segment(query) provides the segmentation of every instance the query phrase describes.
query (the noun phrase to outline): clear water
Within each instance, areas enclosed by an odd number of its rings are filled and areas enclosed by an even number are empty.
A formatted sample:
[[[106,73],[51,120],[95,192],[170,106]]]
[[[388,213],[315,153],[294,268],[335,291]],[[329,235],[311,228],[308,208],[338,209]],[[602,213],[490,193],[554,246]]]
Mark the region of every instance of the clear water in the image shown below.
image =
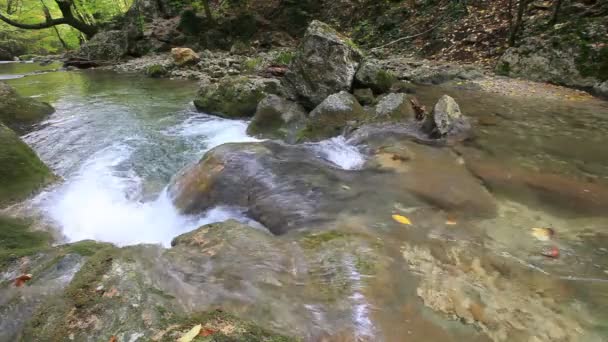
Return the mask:
[[[416,288],[425,282],[439,286],[444,278],[448,287],[465,284],[487,288],[483,299],[489,313],[494,304],[496,320],[509,320],[508,312],[519,312],[524,317],[540,318],[539,330],[556,323],[561,327],[578,320],[585,333],[577,341],[607,341],[608,330],[608,210],[601,211],[608,203],[595,203],[598,209],[591,213],[584,206],[589,193],[601,192],[608,187],[608,103],[597,100],[573,101],[566,100],[520,99],[448,87],[419,87],[417,95],[428,107],[444,92],[456,98],[465,114],[479,119],[476,140],[457,152],[466,160],[481,160],[498,180],[522,178],[517,186],[490,187],[499,205],[498,216],[490,219],[470,219],[449,213],[405,205],[398,196],[399,183],[378,182],[379,175],[370,176],[368,185],[378,192],[373,197],[355,199],[337,225],[356,229],[382,243],[383,270],[371,277],[352,266],[360,261],[347,258],[322,267],[323,277],[345,271],[349,280],[348,311],[333,317],[331,303],[311,303],[298,286],[287,294],[290,303],[275,303],[280,308],[302,303],[315,326],[327,329],[345,320],[354,326],[352,334],[337,331],[329,341],[405,341],[488,341],[480,331],[438,314],[423,304]],[[197,85],[191,81],[161,80],[96,71],[54,72],[32,75],[33,69],[15,73],[14,64],[0,64],[0,74],[29,75],[7,81],[25,95],[35,96],[52,103],[58,111],[23,139],[35,148],[45,162],[65,181],[34,198],[31,203],[60,228],[68,241],[95,239],[119,244],[160,243],[167,245],[173,237],[207,223],[232,218],[248,221],[239,208],[216,208],[195,218],[178,214],[165,194],[165,186],[181,168],[199,159],[206,150],[225,142],[256,141],[245,133],[248,122],[222,119],[195,112],[191,104]],[[358,147],[347,144],[341,137],[306,146],[319,156],[346,170],[359,170],[367,160]],[[544,245],[530,236],[531,227],[553,227],[559,235],[555,242],[562,254],[558,260],[539,255]],[[469,275],[476,263],[463,267],[448,258],[456,247],[476,256],[481,264],[502,274]],[[395,213],[406,215],[416,223],[411,227],[399,226],[390,217]],[[542,312],[543,305],[559,306],[562,316]],[[435,259],[412,250],[418,245],[430,249]],[[539,196],[538,181],[550,187],[547,196]],[[424,181],[424,172],[414,175],[412,182]],[[457,216],[456,225],[446,225],[452,214]],[[309,321],[297,327],[306,331]],[[445,272],[434,278],[433,271]],[[271,323],[280,326],[280,319]]]

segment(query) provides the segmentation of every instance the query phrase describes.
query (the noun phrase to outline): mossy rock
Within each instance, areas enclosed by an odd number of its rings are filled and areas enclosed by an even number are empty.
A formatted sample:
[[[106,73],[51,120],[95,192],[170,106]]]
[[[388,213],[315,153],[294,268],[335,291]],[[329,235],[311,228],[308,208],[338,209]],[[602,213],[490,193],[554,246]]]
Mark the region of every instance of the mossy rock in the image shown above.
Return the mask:
[[[254,116],[259,101],[260,101],[269,94],[280,94],[280,83],[277,79],[272,79],[252,77],[230,77],[223,79],[217,84],[203,86],[199,91],[199,96],[193,101],[198,110],[206,113],[228,118],[249,117]]]
[[[377,94],[385,93],[389,91],[394,83],[397,81],[397,77],[389,71],[383,70],[379,65],[377,61],[371,60],[366,60],[361,66],[355,75],[355,80],[357,85],[362,88],[370,88]]]
[[[23,200],[36,191],[57,179],[49,169],[38,157],[34,151],[17,136],[17,134],[7,127],[0,123],[0,206],[9,204]]]
[[[153,78],[160,78],[164,76],[168,73],[167,69],[162,65],[154,64],[156,65],[151,65],[146,68],[146,75]]]
[[[4,217],[0,216],[0,270],[4,269],[9,263],[22,257],[34,254],[49,247],[51,240],[51,236],[48,232],[30,230],[30,223],[24,220]]]
[[[0,82],[0,121],[15,130],[22,132],[26,130],[30,126],[40,121],[55,111],[53,107],[47,103],[39,101],[35,99],[20,96],[12,87],[5,83]]]

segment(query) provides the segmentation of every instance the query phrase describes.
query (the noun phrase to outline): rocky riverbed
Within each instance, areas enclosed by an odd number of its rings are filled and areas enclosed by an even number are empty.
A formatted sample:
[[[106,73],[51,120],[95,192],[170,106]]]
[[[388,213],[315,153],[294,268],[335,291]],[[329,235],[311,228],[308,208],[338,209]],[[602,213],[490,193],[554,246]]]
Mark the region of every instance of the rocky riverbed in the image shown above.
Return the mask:
[[[522,96],[535,88],[533,83],[512,92],[501,87],[515,82],[489,76],[473,67],[392,58],[374,59],[328,25],[314,21],[297,48],[286,48],[257,55],[180,49],[108,67],[113,70],[62,71],[14,79],[7,90],[17,102],[35,94],[54,105],[56,112],[42,123],[25,126],[23,140],[37,152],[41,160],[8,127],[0,131],[20,153],[0,154],[3,166],[28,163],[31,174],[17,173],[32,183],[0,199],[14,205],[2,211],[0,236],[0,340],[174,341],[196,328],[194,340],[265,341],[401,341],[405,338],[420,341],[604,341],[607,332],[608,254],[604,228],[608,222],[608,168],[602,149],[608,130],[607,103],[590,97],[564,98],[561,88],[550,88],[552,96]],[[26,202],[22,200],[51,182],[56,183]],[[58,183],[42,160],[64,181]],[[18,179],[10,166],[10,183]]]

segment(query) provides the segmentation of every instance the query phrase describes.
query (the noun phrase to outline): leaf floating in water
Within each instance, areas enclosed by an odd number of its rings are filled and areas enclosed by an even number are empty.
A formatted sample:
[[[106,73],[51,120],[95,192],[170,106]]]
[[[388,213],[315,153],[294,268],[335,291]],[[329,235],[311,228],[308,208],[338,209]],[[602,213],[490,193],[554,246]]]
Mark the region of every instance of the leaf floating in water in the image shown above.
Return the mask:
[[[559,258],[560,254],[560,253],[559,249],[555,246],[554,246],[552,247],[551,247],[542,251],[541,254],[544,256],[551,258]]]
[[[554,230],[551,228],[532,228],[532,232],[531,234],[537,239],[541,241],[549,241],[554,234]]]
[[[202,326],[203,325],[199,324],[195,326],[189,331],[181,337],[178,341],[179,342],[190,342],[194,340],[199,334],[202,328]]]
[[[32,279],[32,274],[22,274],[14,280],[14,286],[17,287],[21,287],[28,281]]]
[[[394,220],[399,223],[406,225],[410,225],[412,224],[409,218],[406,217],[401,215],[392,215],[393,220]]]

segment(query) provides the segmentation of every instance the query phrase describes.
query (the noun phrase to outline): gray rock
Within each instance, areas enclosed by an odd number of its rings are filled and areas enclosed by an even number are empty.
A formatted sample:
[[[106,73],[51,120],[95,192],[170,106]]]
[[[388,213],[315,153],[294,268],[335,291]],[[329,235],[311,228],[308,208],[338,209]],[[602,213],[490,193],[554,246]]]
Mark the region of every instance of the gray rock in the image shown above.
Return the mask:
[[[250,117],[254,115],[256,111],[259,100],[260,101],[269,94],[281,94],[280,83],[277,79],[254,77],[239,76],[237,77],[226,77],[221,79],[218,83],[210,84],[206,84],[199,89],[199,93],[194,102],[197,109],[203,112],[229,118],[242,117]]]
[[[605,81],[601,83],[597,83],[594,87],[594,91],[597,95],[602,96],[606,98],[608,98],[608,81]]]
[[[367,114],[354,96],[344,90],[339,93],[330,95],[309,114],[309,119],[305,128],[298,133],[299,139],[302,140],[316,141],[321,140],[341,134],[347,126],[356,126],[367,118]]]
[[[114,30],[112,31],[103,31],[98,33],[90,40],[81,46],[80,50],[77,53],[78,57],[87,59],[93,61],[116,61],[121,59],[127,54],[129,47],[128,37],[125,31]]]
[[[583,52],[581,45],[584,43],[578,44],[561,42],[560,38],[555,37],[550,39],[535,37],[523,39],[519,47],[512,47],[507,50],[499,60],[496,67],[496,72],[499,74],[512,77],[520,77],[536,81],[545,82],[550,82],[563,85],[570,86],[591,88],[598,81],[592,77],[586,77],[582,75],[579,69]]]
[[[307,113],[302,106],[292,101],[287,100],[276,95],[268,95],[258,104],[256,112],[247,130],[248,134],[253,135],[260,138],[281,139],[289,143],[295,143],[297,139],[296,132],[304,126],[307,115]]]
[[[402,93],[391,93],[381,98],[375,108],[375,119],[390,120],[402,120],[415,118],[415,113],[407,95]]]
[[[388,92],[397,79],[391,72],[385,70],[379,65],[377,61],[371,60],[364,61],[355,75],[355,80],[358,86],[370,88],[377,94]]]
[[[465,134],[471,130],[471,125],[467,118],[462,113],[459,106],[453,98],[447,95],[443,95],[436,104],[431,115],[427,119],[425,126],[430,135],[440,137],[450,135],[456,135]]]
[[[289,70],[284,79],[285,84],[292,92],[295,98],[307,108],[312,109],[330,95],[342,91],[351,91],[355,74],[362,58],[362,53],[349,39],[341,35],[325,23],[315,20],[310,24],[302,41],[297,50]]]

